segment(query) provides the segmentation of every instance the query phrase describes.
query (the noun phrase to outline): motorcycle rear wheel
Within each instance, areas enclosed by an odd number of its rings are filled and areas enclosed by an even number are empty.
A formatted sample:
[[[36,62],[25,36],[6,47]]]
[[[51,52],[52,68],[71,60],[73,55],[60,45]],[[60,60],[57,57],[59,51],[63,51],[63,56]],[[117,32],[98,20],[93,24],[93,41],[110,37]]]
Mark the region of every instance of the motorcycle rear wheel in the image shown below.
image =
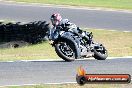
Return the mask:
[[[99,47],[102,47],[102,50],[94,49],[94,58],[98,60],[104,60],[108,57],[108,53],[105,47],[101,44]]]

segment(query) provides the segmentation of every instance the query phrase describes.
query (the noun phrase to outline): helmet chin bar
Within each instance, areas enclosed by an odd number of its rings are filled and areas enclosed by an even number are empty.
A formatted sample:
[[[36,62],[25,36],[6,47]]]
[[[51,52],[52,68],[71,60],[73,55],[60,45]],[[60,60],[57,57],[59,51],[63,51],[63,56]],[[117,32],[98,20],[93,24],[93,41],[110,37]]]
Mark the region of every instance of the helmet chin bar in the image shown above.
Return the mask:
[[[56,24],[57,26],[59,23],[59,21],[57,21]]]

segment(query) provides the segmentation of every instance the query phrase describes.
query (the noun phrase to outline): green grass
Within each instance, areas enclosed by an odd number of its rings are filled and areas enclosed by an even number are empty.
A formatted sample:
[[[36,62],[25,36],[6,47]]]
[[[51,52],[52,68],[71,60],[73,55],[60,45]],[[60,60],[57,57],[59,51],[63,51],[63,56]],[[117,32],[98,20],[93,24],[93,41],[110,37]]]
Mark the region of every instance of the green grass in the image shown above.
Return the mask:
[[[132,9],[132,0],[12,0],[14,1],[21,2],[36,3],[52,4],[63,5],[68,5],[77,6],[81,6],[96,7],[104,7],[109,8],[124,9]]]
[[[105,46],[108,50],[109,56],[132,56],[132,32],[127,33],[127,32],[112,31],[102,30],[87,30],[93,32],[94,38],[94,40],[104,44]],[[40,44],[27,46],[19,48],[12,48],[0,49],[0,61],[19,60],[31,60],[35,59],[33,60],[42,59],[56,59],[60,58],[56,55],[54,48],[54,47],[51,46],[48,42],[49,41],[42,43]]]
[[[48,42],[43,42],[45,43],[35,45],[31,45],[19,48],[2,49],[0,49],[1,54],[0,55],[1,58],[0,59],[1,61],[10,60],[24,60],[39,59],[54,59],[58,58],[58,57],[55,52],[51,45],[50,46]]]
[[[103,43],[106,47],[108,49],[109,55],[110,56],[118,56],[116,57],[120,56],[118,57],[123,56],[132,56],[132,32],[127,33],[127,32],[112,31],[100,30],[91,30],[94,34],[95,40],[101,42],[99,43]]]
[[[3,88],[129,88],[127,87],[131,88],[132,86],[131,84],[86,84],[82,86],[81,86],[77,84],[62,84],[58,85],[42,85],[28,86],[19,86],[5,87],[0,87]]]

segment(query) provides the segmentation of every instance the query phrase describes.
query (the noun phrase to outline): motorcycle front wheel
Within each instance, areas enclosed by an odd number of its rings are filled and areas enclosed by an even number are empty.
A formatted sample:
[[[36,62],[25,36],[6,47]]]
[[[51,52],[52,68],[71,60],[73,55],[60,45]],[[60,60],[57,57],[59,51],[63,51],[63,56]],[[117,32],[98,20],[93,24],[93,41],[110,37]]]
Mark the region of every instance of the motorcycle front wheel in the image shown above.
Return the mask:
[[[64,60],[70,62],[70,61],[74,61],[76,57],[76,52],[75,48],[74,43],[73,43],[70,41],[61,41],[56,44],[55,45],[55,50],[58,56]]]

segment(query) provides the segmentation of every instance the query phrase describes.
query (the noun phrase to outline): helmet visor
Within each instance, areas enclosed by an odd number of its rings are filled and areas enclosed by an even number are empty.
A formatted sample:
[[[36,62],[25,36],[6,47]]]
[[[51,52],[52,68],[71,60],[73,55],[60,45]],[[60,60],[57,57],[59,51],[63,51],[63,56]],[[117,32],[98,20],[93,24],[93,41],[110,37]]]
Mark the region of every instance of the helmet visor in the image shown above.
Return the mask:
[[[58,25],[58,21],[55,19],[51,19],[52,25]]]

